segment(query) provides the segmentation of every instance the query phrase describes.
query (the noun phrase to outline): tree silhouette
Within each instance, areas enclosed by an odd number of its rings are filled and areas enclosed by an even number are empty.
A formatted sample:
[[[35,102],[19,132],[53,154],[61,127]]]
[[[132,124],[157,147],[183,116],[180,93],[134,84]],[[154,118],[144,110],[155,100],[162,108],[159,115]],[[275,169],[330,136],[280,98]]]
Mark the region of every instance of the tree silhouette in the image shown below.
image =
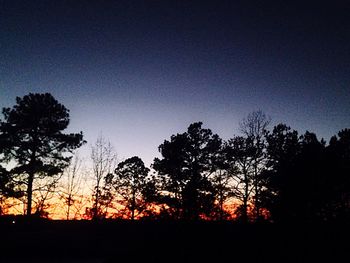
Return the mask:
[[[268,211],[272,222],[300,222],[349,221],[350,214],[350,129],[344,129],[330,139],[329,144],[317,138],[316,134],[307,131],[302,135],[284,124],[279,124],[270,131],[266,130],[270,120],[261,110],[249,114],[240,124],[242,136],[235,136],[224,143],[220,138],[209,129],[204,129],[201,122],[191,123],[186,132],[173,135],[158,147],[162,157],[154,159],[152,175],[139,157],[135,156],[125,160],[117,166],[116,154],[111,144],[101,136],[91,148],[92,171],[95,183],[92,198],[92,206],[86,208],[86,213],[91,219],[104,218],[121,205],[123,216],[133,220],[144,216],[153,218],[160,209],[159,218],[166,217],[176,219],[194,220],[205,219],[226,220],[231,217],[224,207],[231,198],[235,198],[239,205],[235,212],[240,220],[244,222],[262,219],[262,211]],[[50,202],[57,194],[57,184],[64,170],[68,173],[67,191],[60,192],[66,204],[66,216],[69,220],[79,182],[78,175],[79,159],[68,169],[73,151],[85,143],[82,133],[63,134],[69,123],[69,111],[49,94],[30,94],[21,98],[17,97],[15,106],[3,109],[3,118],[0,123],[0,214],[6,212],[13,202],[24,202],[25,214],[29,216],[33,213],[42,216],[47,215],[47,210],[52,208]]]
[[[327,205],[330,201],[328,193],[328,188],[335,184],[330,181],[326,171],[329,164],[325,154],[326,152],[325,142],[323,140],[319,141],[314,133],[307,132],[303,135],[299,137],[296,131],[293,131],[287,126],[280,124],[274,128],[273,132],[267,134],[269,162],[265,175],[266,180],[265,197],[265,201],[274,221],[294,221],[309,222],[322,221],[326,220],[325,213]]]
[[[262,182],[261,173],[265,166],[267,160],[266,159],[265,131],[266,131],[271,119],[264,114],[261,110],[250,113],[246,118],[244,118],[240,124],[241,131],[250,143],[252,158],[251,163],[252,169],[251,174],[251,178],[253,186],[253,193],[254,197],[253,199],[255,219],[260,221],[261,213],[261,196],[260,194],[262,185],[261,184]]]
[[[188,220],[197,220],[202,216],[210,216],[215,206],[215,199],[213,186],[209,179],[210,174],[213,172],[214,163],[219,154],[222,142],[218,135],[212,133],[211,129],[203,129],[201,121],[190,125],[185,133],[175,135],[171,136],[170,142],[166,140],[159,146],[159,150],[163,157],[162,159],[155,158],[153,168],[157,171],[161,178],[163,194],[160,201],[166,203],[168,207],[172,210],[173,217]]]
[[[326,150],[326,162],[327,166],[324,171],[327,175],[327,180],[326,182],[328,191],[325,193],[330,201],[327,204],[325,211],[325,216],[330,220],[335,220],[347,222],[350,218],[350,176],[349,178],[350,170],[350,129],[344,129],[339,131],[337,135],[332,137]]]
[[[306,133],[299,138],[301,147],[301,151],[297,156],[296,161],[292,170],[294,173],[294,179],[290,181],[290,188],[294,187],[294,192],[298,192],[294,196],[292,202],[292,197],[289,197],[289,209],[291,213],[290,217],[297,221],[297,220],[307,222],[321,221],[325,220],[323,213],[328,198],[326,192],[328,187],[326,183],[327,178],[324,170],[326,166],[325,154],[325,143],[322,139],[320,142],[315,134],[307,131]]]
[[[49,210],[53,209],[57,206],[57,202],[54,202],[57,196],[57,190],[58,183],[62,177],[62,173],[57,174],[59,175],[44,178],[46,180],[37,180],[33,182],[33,202],[32,209],[35,215],[41,217],[49,217]]]
[[[115,168],[117,163],[117,156],[111,143],[108,141],[101,135],[97,139],[91,150],[92,170],[94,182],[93,203],[92,208],[87,208],[87,212],[90,218],[95,219],[100,219],[106,217],[108,208],[111,203],[112,196],[111,192],[110,181],[111,174]]]
[[[213,163],[213,169],[209,179],[213,187],[215,198],[215,202],[218,204],[217,211],[213,211],[212,218],[218,220],[226,220],[230,218],[230,211],[225,210],[225,205],[227,201],[235,196],[235,192],[232,185],[234,184],[234,177],[237,173],[237,168],[234,164],[232,167],[228,159],[227,150],[223,144],[218,154],[216,159]]]
[[[15,198],[19,198],[23,196],[23,192],[18,188],[14,182],[12,182],[10,172],[1,166],[0,167],[0,215],[4,214],[8,208],[12,206],[11,204],[7,202],[9,198],[13,197]]]
[[[287,196],[296,194],[295,189],[290,188],[291,183],[290,180],[293,179],[293,168],[295,165],[297,156],[301,150],[300,148],[298,132],[283,124],[279,124],[273,128],[272,132],[266,132],[267,150],[268,160],[265,171],[263,173],[264,186],[262,192],[263,206],[270,212],[272,221],[284,221],[288,220],[288,207],[287,203],[294,201]]]
[[[132,220],[146,209],[148,204],[148,199],[151,198],[149,190],[154,188],[154,182],[148,174],[150,170],[145,166],[142,160],[139,157],[136,156],[129,158],[119,164],[115,170],[115,177],[113,183],[115,189],[118,197],[121,197],[121,200],[118,200],[126,209],[129,218]]]
[[[237,210],[235,211],[239,219],[243,222],[248,222],[249,218],[248,211],[250,207],[251,199],[252,194],[254,190],[253,185],[254,160],[255,150],[252,138],[240,136],[236,136],[227,142],[226,147],[227,156],[230,167],[234,181],[234,195],[240,202]]]
[[[59,195],[63,203],[62,209],[64,210],[65,216],[67,220],[76,219],[77,215],[81,214],[82,196],[81,190],[82,192],[83,174],[82,167],[83,159],[76,152],[69,167],[66,167],[63,173],[62,180],[59,191]]]
[[[14,167],[10,170],[11,178],[16,180],[18,186],[25,190],[27,203],[26,214],[31,216],[32,210],[33,184],[36,180],[54,176],[62,172],[65,167],[69,164],[71,157],[66,154],[79,147],[84,143],[82,133],[77,133],[65,134],[61,132],[66,129],[69,123],[69,111],[61,104],[49,93],[41,94],[35,94],[31,93],[22,98],[16,97],[16,104],[11,108],[3,108],[4,119],[0,124],[0,144],[1,162],[15,163]]]

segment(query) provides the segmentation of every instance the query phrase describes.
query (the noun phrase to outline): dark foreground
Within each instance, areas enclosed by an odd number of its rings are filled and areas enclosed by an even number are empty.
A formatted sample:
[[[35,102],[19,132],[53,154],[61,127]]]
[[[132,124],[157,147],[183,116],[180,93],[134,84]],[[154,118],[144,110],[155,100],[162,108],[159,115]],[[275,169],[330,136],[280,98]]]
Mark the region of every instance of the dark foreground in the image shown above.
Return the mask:
[[[310,262],[323,261],[338,262],[342,259],[343,263],[349,261],[348,251],[350,231],[348,225],[275,225],[271,224],[257,225],[243,225],[227,222],[200,222],[196,223],[174,222],[136,222],[120,221],[100,222],[78,221],[31,221],[0,221],[1,241],[0,252],[0,262],[63,262],[67,263],[94,262],[106,263],[121,262],[261,262]]]

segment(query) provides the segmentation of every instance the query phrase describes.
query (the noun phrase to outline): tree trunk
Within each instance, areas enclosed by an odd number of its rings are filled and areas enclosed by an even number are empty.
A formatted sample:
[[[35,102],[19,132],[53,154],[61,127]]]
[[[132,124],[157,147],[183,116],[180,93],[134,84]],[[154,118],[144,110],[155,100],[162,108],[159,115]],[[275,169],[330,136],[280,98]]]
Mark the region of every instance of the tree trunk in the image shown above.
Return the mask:
[[[134,221],[134,209],[135,211],[134,207],[132,207],[132,211],[130,212],[132,212],[131,216],[131,220]]]
[[[31,216],[32,206],[32,191],[33,186],[34,174],[29,174],[27,190],[27,209],[26,214],[28,217]]]
[[[136,202],[136,193],[135,189],[133,189],[132,196],[132,200],[131,215],[131,220],[134,221],[135,214]]]
[[[67,214],[66,212],[67,220],[71,219],[70,218],[70,210],[72,203],[71,205],[72,199],[71,194],[69,194],[67,204],[68,202],[67,206],[68,204],[67,209]]]
[[[224,204],[222,195],[221,193],[219,204],[220,202],[220,212],[219,219],[221,222],[224,218],[224,208],[223,204]]]
[[[260,198],[259,194],[260,196],[259,190],[258,183],[256,180],[255,185],[255,209],[256,217],[256,221],[259,221],[260,219],[260,207],[259,200],[260,202]]]
[[[97,219],[98,217],[98,212],[99,196],[99,192],[98,194],[99,188],[97,187],[95,198],[94,210],[93,215],[93,219]]]
[[[219,173],[219,208],[220,206],[219,220],[222,221],[223,219],[224,212],[224,208],[223,206],[224,204],[223,189],[221,177],[222,176],[221,171],[219,171],[220,175]]]
[[[245,183],[244,190],[243,207],[242,215],[242,219],[244,223],[248,223],[248,208],[249,190],[249,185],[248,172],[246,168],[244,167],[243,171],[244,175],[244,185]]]

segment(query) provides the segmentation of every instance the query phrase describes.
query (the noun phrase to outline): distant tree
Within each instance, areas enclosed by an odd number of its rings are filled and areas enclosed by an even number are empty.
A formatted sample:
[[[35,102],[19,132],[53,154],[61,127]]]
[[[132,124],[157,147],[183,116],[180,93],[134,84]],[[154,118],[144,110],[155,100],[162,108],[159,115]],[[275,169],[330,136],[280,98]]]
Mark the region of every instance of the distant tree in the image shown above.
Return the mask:
[[[211,175],[208,177],[213,187],[215,198],[217,205],[217,211],[213,211],[212,219],[219,220],[228,220],[231,216],[231,211],[229,211],[225,208],[226,202],[235,196],[235,192],[233,188],[234,182],[235,177],[237,173],[237,167],[231,163],[230,163],[227,150],[223,143],[222,147],[218,153],[217,158],[214,160]]]
[[[110,192],[111,188],[109,185],[109,179],[117,164],[117,155],[112,144],[108,141],[101,135],[98,138],[94,144],[91,149],[92,171],[94,181],[93,204],[92,208],[89,208],[89,212],[91,219],[98,219],[106,217],[108,211],[108,207],[111,202],[111,198],[112,196]]]
[[[333,136],[327,147],[324,140],[318,140],[314,133],[308,132],[299,137],[297,131],[292,131],[287,125],[279,124],[270,132],[266,134],[268,159],[267,168],[263,174],[264,181],[264,185],[262,193],[264,207],[270,211],[271,219],[276,222],[281,221],[317,222],[332,221],[337,221],[342,220],[347,222],[350,218],[350,181],[349,177],[350,167],[350,131],[347,129],[340,131],[337,136]]]
[[[22,192],[11,179],[11,173],[1,166],[0,167],[0,215],[6,213],[8,209],[12,206],[12,201],[10,204],[9,199],[12,198],[19,198],[24,195],[23,194]]]
[[[36,180],[33,184],[33,203],[32,208],[33,206],[34,215],[42,217],[49,217],[49,212],[53,211],[57,205],[57,191],[58,191],[57,187],[60,180],[63,174],[61,173],[55,176],[45,178],[45,180]]]
[[[102,182],[99,189],[99,204],[97,212],[97,216],[91,218],[95,219],[112,218],[116,216],[115,212],[112,210],[116,210],[116,208],[114,204],[115,198],[115,193],[113,185],[113,176],[112,171],[111,173],[107,173],[103,178]]]
[[[118,202],[124,206],[129,218],[133,220],[144,211],[147,209],[149,199],[153,197],[150,196],[150,190],[154,189],[154,182],[149,175],[149,170],[144,164],[142,160],[138,157],[134,156],[118,164],[114,174],[115,177],[113,183],[116,193],[118,197]]]
[[[244,118],[240,124],[240,128],[247,141],[249,141],[250,145],[251,162],[252,170],[250,175],[253,186],[253,195],[254,215],[256,220],[259,220],[261,216],[261,199],[260,194],[262,185],[261,184],[261,173],[265,167],[266,163],[266,150],[265,133],[271,120],[267,115],[260,110],[251,113],[245,118]]]
[[[267,151],[268,161],[265,170],[262,175],[263,179],[262,202],[262,206],[270,212],[272,221],[285,221],[289,220],[288,209],[289,203],[294,201],[292,196],[297,194],[297,190],[293,188],[292,184],[289,182],[294,179],[293,177],[295,164],[296,166],[297,157],[300,153],[301,149],[298,132],[283,124],[279,124],[273,128],[272,132],[266,131]],[[296,184],[301,183],[300,181],[296,180]]]
[[[26,214],[31,216],[32,210],[33,182],[38,180],[52,177],[61,173],[65,167],[69,165],[71,158],[68,154],[80,146],[84,143],[82,133],[77,133],[65,134],[61,132],[66,129],[69,123],[69,111],[61,104],[49,93],[41,94],[35,94],[31,93],[22,98],[16,97],[16,104],[11,108],[3,108],[4,119],[0,123],[0,146],[1,162],[12,163],[7,167],[14,167],[9,170],[11,178],[15,184],[26,192]]]
[[[323,210],[328,198],[326,192],[328,187],[325,183],[327,179],[327,176],[324,172],[327,160],[325,158],[325,142],[322,140],[318,140],[316,134],[307,131],[304,135],[300,136],[300,140],[301,150],[299,155],[297,156],[295,166],[294,180],[291,180],[291,186],[294,186],[294,191],[297,191],[297,195],[295,195],[293,205],[290,206],[290,210],[293,211],[292,218],[293,216],[298,220],[309,222],[320,221],[324,221]]]
[[[226,144],[227,159],[230,165],[229,168],[233,171],[232,175],[234,182],[232,186],[233,188],[235,198],[239,201],[238,208],[235,212],[237,215],[239,220],[243,222],[248,222],[249,218],[249,213],[251,200],[254,189],[253,184],[254,162],[254,157],[255,151],[252,138],[240,136],[236,136],[229,140]]]
[[[0,192],[1,196],[7,197],[11,197],[16,195],[17,192],[16,191],[15,185],[11,182],[11,175],[9,171],[8,171],[4,168],[0,166]],[[19,193],[19,190],[18,191]]]
[[[201,121],[190,125],[185,133],[175,135],[171,136],[170,142],[166,140],[159,146],[159,150],[162,155],[162,159],[154,159],[153,167],[158,173],[161,178],[161,190],[164,194],[160,196],[160,201],[166,204],[172,212],[174,218],[190,220],[197,220],[201,217],[209,216],[215,208],[215,196],[213,186],[209,179],[209,177],[213,171],[214,162],[218,157],[222,142],[218,135],[212,133],[211,129],[203,129]]]
[[[83,174],[82,168],[83,160],[76,152],[74,156],[70,165],[64,170],[60,187],[59,192],[60,198],[64,201],[63,209],[65,213],[66,220],[72,219],[76,219],[77,215],[81,214],[81,206],[82,192]]]
[[[324,140],[319,141],[314,133],[307,132],[303,135],[298,137],[298,133],[285,125],[280,124],[273,129],[273,131],[267,134],[267,147],[269,158],[268,168],[265,173],[265,190],[263,194],[265,198],[265,204],[269,210],[274,221],[297,221],[306,222],[325,221],[324,210],[329,198],[327,193],[329,188],[334,183],[328,182],[326,171],[327,169],[326,149]]]
[[[324,209],[324,215],[326,219],[348,222],[350,219],[350,151],[350,129],[344,129],[339,131],[337,135],[332,137],[326,150],[326,160],[327,168],[323,171],[327,174],[325,182],[327,191],[323,194],[327,197],[328,201]]]

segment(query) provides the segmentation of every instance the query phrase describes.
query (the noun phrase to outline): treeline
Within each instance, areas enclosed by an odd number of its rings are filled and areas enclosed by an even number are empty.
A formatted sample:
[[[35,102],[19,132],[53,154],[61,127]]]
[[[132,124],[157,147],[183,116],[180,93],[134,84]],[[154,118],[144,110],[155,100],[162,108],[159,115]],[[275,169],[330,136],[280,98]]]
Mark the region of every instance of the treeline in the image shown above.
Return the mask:
[[[68,134],[63,133],[69,122],[69,111],[49,94],[45,94],[30,94],[18,99],[12,108],[4,108],[0,128],[0,202],[2,214],[11,211],[10,207],[17,205],[16,200],[22,203],[26,215],[37,214],[41,216],[47,215],[49,195],[54,195],[64,203],[64,212],[68,219],[78,211],[84,218],[95,219],[107,218],[189,220],[235,220],[243,222],[315,222],[346,221],[350,219],[350,129],[344,129],[330,139],[328,143],[317,138],[316,134],[309,132],[300,134],[283,123],[271,128],[269,118],[261,111],[252,112],[240,124],[241,134],[225,141],[198,122],[190,124],[185,132],[173,135],[159,146],[160,158],[155,158],[150,168],[146,167],[141,159],[135,156],[118,163],[113,146],[101,136],[91,148],[91,155],[93,186],[88,198],[78,190],[82,180],[81,161],[77,156],[73,157],[75,150],[85,143],[82,133]]]

